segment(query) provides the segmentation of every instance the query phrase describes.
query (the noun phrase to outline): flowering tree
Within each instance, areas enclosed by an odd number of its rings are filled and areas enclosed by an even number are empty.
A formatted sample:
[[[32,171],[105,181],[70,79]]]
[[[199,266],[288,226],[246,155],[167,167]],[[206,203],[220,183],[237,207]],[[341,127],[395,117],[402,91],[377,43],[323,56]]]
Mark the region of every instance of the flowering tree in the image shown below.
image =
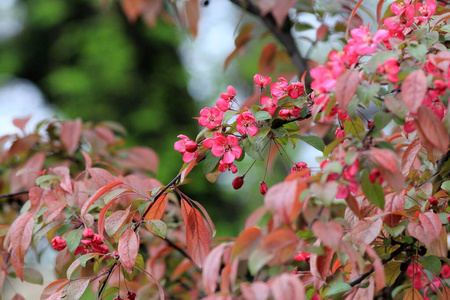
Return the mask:
[[[449,13],[431,0],[393,2],[383,19],[379,8],[379,29],[372,33],[366,25],[350,30],[342,51],[331,51],[327,63],[311,68],[311,86],[306,83],[306,72],[298,82],[256,74],[253,79],[257,89],[257,100],[242,103],[232,85],[217,99],[216,106],[202,108],[197,118],[202,129],[195,138],[180,134],[174,145],[184,163],[179,173],[164,186],[145,172],[156,172],[159,160],[150,148],[121,149],[120,127],[112,124],[82,124],[81,120],[44,122],[32,133],[24,132],[27,119],[16,119],[15,124],[23,133],[1,137],[3,148],[0,158],[4,172],[2,186],[9,189],[2,213],[0,283],[9,275],[33,282],[39,282],[42,275],[24,264],[24,254],[45,238],[58,253],[57,264],[60,278],[46,287],[40,299],[79,299],[89,286],[95,290],[98,299],[198,298],[207,299],[369,299],[375,297],[413,299],[448,299],[450,278],[447,241],[449,217],[449,138],[450,56],[447,46]],[[300,139],[321,151],[320,169],[313,171],[303,162],[292,163],[290,172],[282,182],[269,186],[261,175],[260,191],[265,203],[248,217],[240,234],[234,238],[214,239],[216,229],[206,210],[182,191],[192,169],[201,164],[207,180],[213,183],[223,171],[237,174],[232,184],[235,189],[241,188],[250,169],[242,171],[239,162],[244,159],[269,165],[277,153],[286,158],[285,148],[295,145]],[[324,144],[324,129],[335,133],[332,141]],[[249,2],[248,10],[259,8]],[[359,8],[360,0],[351,15]]]

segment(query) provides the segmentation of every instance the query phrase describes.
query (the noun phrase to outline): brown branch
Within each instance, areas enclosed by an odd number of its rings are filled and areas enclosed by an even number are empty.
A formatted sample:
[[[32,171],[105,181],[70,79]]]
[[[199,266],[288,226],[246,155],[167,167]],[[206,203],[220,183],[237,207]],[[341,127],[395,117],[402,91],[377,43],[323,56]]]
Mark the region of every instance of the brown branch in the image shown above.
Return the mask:
[[[19,192],[13,193],[0,195],[0,199],[5,198],[10,198],[20,195],[24,194],[28,194],[30,192],[28,191],[21,191]]]
[[[272,124],[271,129],[276,129],[281,127],[286,124],[297,121],[302,120],[304,120],[310,118],[312,115],[310,111],[306,116],[301,116],[293,118],[288,120],[284,120],[277,122],[274,124]]]
[[[291,33],[291,29],[289,17],[286,18],[282,27],[278,28],[277,24],[271,13],[265,14],[267,15],[262,15],[260,8],[248,0],[229,0],[233,3],[248,13],[255,16],[262,21],[265,26],[269,29],[276,38],[285,48],[288,54],[299,71],[300,74],[307,70],[307,66],[305,60],[299,51],[294,39]]]
[[[390,254],[389,258],[381,260],[383,265],[387,263],[393,259],[407,248],[407,247],[411,245],[407,243],[402,243],[400,247]],[[371,275],[374,271],[374,267],[371,267],[371,269],[356,279],[351,282],[350,285],[352,287],[360,283],[365,279]]]

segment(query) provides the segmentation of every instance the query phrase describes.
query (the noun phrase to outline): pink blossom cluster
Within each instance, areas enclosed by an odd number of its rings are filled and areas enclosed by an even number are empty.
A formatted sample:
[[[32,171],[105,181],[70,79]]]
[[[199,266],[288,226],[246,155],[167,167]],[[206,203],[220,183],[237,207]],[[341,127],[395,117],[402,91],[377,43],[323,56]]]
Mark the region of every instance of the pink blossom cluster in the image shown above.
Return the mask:
[[[438,276],[433,275],[430,273],[425,273],[422,266],[417,264],[418,263],[414,263],[408,267],[406,273],[413,280],[413,284],[414,288],[418,289],[423,291],[423,299],[430,299],[427,294],[437,294],[437,289],[441,288],[443,284],[443,280],[450,278],[450,267],[444,264],[441,268],[440,272]]]
[[[104,243],[104,239],[103,237],[99,235],[94,233],[94,231],[90,228],[85,228],[83,232],[82,237],[85,238],[81,240],[82,245],[78,246],[74,253],[74,255],[80,254],[85,255],[83,254],[94,253],[107,254],[111,251],[109,251],[109,247],[105,244]]]
[[[357,158],[352,165],[346,165],[342,159],[341,164],[344,168],[341,175],[337,173],[332,173],[328,174],[327,178],[327,182],[331,181],[335,181],[339,178],[346,181],[346,184],[342,183],[339,184],[336,196],[335,195],[336,199],[346,199],[350,193],[354,195],[358,189],[358,185],[355,179],[355,175],[357,174],[359,167],[359,161]],[[321,163],[320,166],[321,169],[324,169],[325,167],[330,161],[326,160]]]

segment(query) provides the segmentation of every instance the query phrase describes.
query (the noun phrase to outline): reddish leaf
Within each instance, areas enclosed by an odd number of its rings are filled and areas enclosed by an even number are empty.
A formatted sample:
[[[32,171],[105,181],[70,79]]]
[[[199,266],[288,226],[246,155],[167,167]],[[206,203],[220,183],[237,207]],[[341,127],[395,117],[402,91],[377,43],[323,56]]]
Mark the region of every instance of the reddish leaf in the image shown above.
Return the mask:
[[[43,192],[44,191],[40,188],[38,187],[32,187],[29,191],[28,196],[29,194],[30,204],[30,211],[32,211],[36,209],[39,210],[41,206],[41,199]]]
[[[255,210],[248,216],[244,226],[245,229],[255,226],[267,212],[267,210],[266,206],[263,205],[261,206]]]
[[[242,283],[241,282],[240,288],[245,300],[266,300],[268,299],[270,295],[270,291],[269,287],[266,282],[257,281],[250,284],[246,282]]]
[[[118,162],[122,167],[132,169],[140,169],[150,171],[154,173],[157,173],[159,165],[159,160],[157,154],[152,149],[145,147],[133,147],[133,148],[119,152],[117,156],[121,159],[117,159]],[[121,158],[125,157],[125,159]]]
[[[210,242],[210,233],[206,225],[202,215],[199,211],[189,205],[186,200],[182,199],[182,204],[181,208],[184,221],[186,225],[186,242],[187,250],[193,260],[199,267],[203,266],[205,259],[209,252]]]
[[[376,17],[377,23],[380,27],[382,24],[382,11],[383,5],[385,1],[383,0],[379,0],[377,6],[377,15]]]
[[[188,270],[193,267],[193,263],[188,259],[184,259],[175,269],[172,273],[170,278],[172,279],[170,280],[174,280],[177,278],[181,275]]]
[[[216,229],[212,220],[204,207],[198,202],[194,200],[191,200],[192,203],[202,212],[203,216],[207,222],[211,231],[211,235],[213,238],[216,234]]]
[[[378,236],[381,230],[383,222],[381,218],[376,219],[378,220],[373,221],[366,219],[360,220],[350,231],[349,235],[353,243],[357,245],[358,244],[362,245],[369,244]]]
[[[132,273],[135,264],[139,248],[139,241],[138,237],[132,228],[127,228],[123,233],[119,239],[118,248],[118,253],[120,256],[120,261],[125,270]]]
[[[88,172],[92,177],[92,178],[96,185],[99,189],[104,186],[116,181],[116,179],[111,173],[106,170],[102,168],[91,168],[87,170]]]
[[[20,118],[14,118],[12,122],[14,126],[15,126],[21,130],[23,132],[27,123],[28,123],[31,118],[31,115],[28,115],[28,116]]]
[[[427,234],[431,234],[434,238],[439,238],[442,226],[442,224],[438,215],[432,212],[425,212],[427,213],[423,213],[419,214],[419,219],[424,229]]]
[[[86,213],[90,207],[96,200],[114,187],[118,185],[123,184],[123,181],[119,180],[120,181],[115,181],[106,185],[101,188],[87,200],[81,209],[81,216],[85,216]]]
[[[426,76],[423,70],[419,69],[410,73],[403,82],[401,88],[401,92],[402,98],[405,103],[410,109],[411,113],[415,114],[421,105],[426,93],[427,89],[427,83]]]
[[[43,168],[44,162],[47,155],[43,152],[38,152],[29,158],[28,160],[18,172],[16,173],[18,177],[18,180],[14,187],[12,187],[13,190],[25,187],[26,188],[30,188],[36,185],[35,181],[38,176],[38,172],[40,172]],[[19,176],[17,173],[23,173]]]
[[[158,16],[161,14],[163,7],[163,0],[159,0],[143,1],[141,0],[140,5],[142,14],[146,24],[150,27],[154,27],[156,24]]]
[[[343,229],[341,225],[335,221],[331,221],[326,224],[320,221],[315,221],[312,226],[312,229],[315,235],[326,245],[335,251],[339,247],[343,234]]]
[[[424,299],[419,290],[413,287],[412,287],[408,289],[404,295],[403,300],[422,300]]]
[[[98,219],[98,231],[99,235],[103,237],[103,234],[105,222],[105,217],[108,210],[115,201],[120,198],[120,195],[124,193],[123,192],[117,196],[113,198],[107,203],[102,208],[99,214]],[[129,211],[129,206],[127,210]],[[119,225],[118,225],[119,227],[121,226]]]
[[[306,299],[305,296],[305,290],[303,285],[296,275],[284,273],[277,276],[271,280],[271,290],[274,300],[280,300],[291,299],[302,300]]]
[[[354,19],[356,15],[356,13],[363,1],[364,0],[358,0],[358,1],[352,10],[347,23],[346,35],[345,36],[348,41],[349,37],[349,33],[351,28],[351,24]]]
[[[90,282],[90,278],[79,278],[81,279],[71,280],[67,286],[66,295],[64,299],[71,300],[79,300],[87,288]]]
[[[18,278],[22,281],[23,281],[23,269],[24,261],[23,256],[20,260],[15,251],[11,251],[10,259],[12,263],[13,268]]]
[[[25,300],[25,298],[21,295],[19,294],[15,294],[11,300]]]
[[[251,35],[254,25],[254,23],[248,23],[242,27],[239,34],[236,38],[235,41],[235,45],[236,47],[230,55],[225,59],[224,64],[224,70],[227,68],[231,61],[244,46],[250,41]]]
[[[122,0],[121,3],[122,9],[124,13],[128,20],[128,21],[132,22],[136,21],[140,14],[139,3],[142,1],[138,0]]]
[[[337,78],[336,85],[336,90],[335,92],[336,100],[342,110],[347,111],[347,107],[350,102],[355,94],[360,81],[359,76],[359,72],[354,70],[348,70]]]
[[[235,241],[233,248],[232,254],[233,258],[237,257],[244,251],[250,248],[259,240],[262,235],[262,233],[260,229],[256,227],[250,227],[241,232],[237,239]]]
[[[448,250],[447,241],[447,231],[445,227],[442,227],[441,232],[439,238],[434,240],[428,250],[427,254],[436,256],[441,257],[445,257],[447,254],[447,248]]]
[[[92,160],[88,153],[84,152],[86,151],[81,151],[83,156],[85,160],[85,169],[87,170],[91,168],[92,168]]]
[[[69,155],[73,155],[78,146],[82,131],[82,122],[79,118],[74,121],[67,121],[63,123],[62,122],[61,129],[60,138],[62,143],[67,151]]]
[[[265,74],[273,72],[274,68],[275,68],[274,64],[274,60],[277,48],[275,44],[271,43],[267,43],[263,48],[259,60],[259,69],[261,73]]]
[[[264,199],[264,203],[268,210],[274,212],[274,216],[278,222],[288,224],[297,217],[299,213],[301,208],[301,204],[298,198],[299,194],[305,187],[305,183],[301,182],[300,188],[298,188],[297,181],[286,181],[273,185],[267,192]]]
[[[202,279],[203,287],[208,295],[214,294],[217,286],[217,282],[219,278],[219,273],[221,265],[222,258],[224,250],[227,245],[226,243],[222,243],[213,249],[208,255],[205,260],[205,263],[202,272]]]
[[[121,227],[129,215],[131,206],[128,206],[126,210],[122,210],[116,211],[107,218],[104,225],[106,231],[108,235],[112,236],[116,234],[116,233]],[[99,221],[99,233],[100,231],[100,219]]]
[[[146,272],[146,276],[147,274],[153,281],[157,286],[158,287],[160,300],[165,300],[165,295],[164,290],[158,280],[156,280],[154,276],[150,273]]]
[[[168,201],[168,197],[167,194],[163,194],[160,198],[156,200],[156,202],[151,208],[145,218],[145,220],[148,220],[161,219],[165,211],[166,206]]]
[[[388,182],[391,187],[397,192],[401,191],[404,187],[404,176],[400,173],[399,168],[399,162],[397,157],[394,152],[386,149],[374,149],[367,152],[369,158],[379,169],[383,176]]]
[[[32,239],[33,226],[34,222],[34,213],[28,212],[19,216],[13,223],[10,228],[10,232],[11,244],[13,252],[17,255],[18,259],[23,262],[23,259],[27,251]]]
[[[300,240],[293,230],[285,228],[281,228],[273,231],[263,238],[261,243],[260,248],[264,252],[275,255],[275,263],[283,263],[289,260],[294,256],[298,246]]]
[[[329,30],[328,26],[324,24],[322,24],[317,28],[316,35],[316,40],[321,41],[325,38]]]
[[[99,126],[97,126],[94,128],[94,132],[97,133],[98,137],[102,139],[108,143],[108,144],[113,145],[115,141],[115,137],[113,132],[111,129]]]
[[[361,212],[357,201],[353,195],[349,194],[345,200],[347,204],[347,207],[360,219],[364,218],[363,217]]]
[[[45,287],[40,297],[40,300],[44,300],[61,290],[62,288],[70,282],[68,279],[60,279],[50,283],[50,284]]]
[[[297,2],[297,0],[286,0],[281,3],[277,1],[273,1],[277,4],[273,6],[273,7],[271,11],[274,18],[278,27],[281,28],[286,19],[288,15],[289,10],[294,7],[294,6]]]
[[[320,288],[323,285],[324,281],[328,275],[330,270],[331,262],[333,258],[335,252],[329,248],[325,246],[324,248],[325,254],[322,255],[312,254],[310,260],[310,266],[311,274],[320,282],[317,284],[315,284],[316,288]],[[319,245],[318,243],[317,246]]]
[[[404,176],[407,176],[416,158],[422,147],[422,145],[420,141],[421,140],[417,138],[408,146],[404,153],[402,157],[402,172]]]
[[[386,200],[384,210],[384,212],[393,212],[404,211],[405,203],[405,198],[404,194],[401,194],[397,195],[393,193],[389,193],[391,194],[386,195],[385,200]],[[383,218],[383,222],[389,226],[390,227],[394,227],[401,221],[402,217],[401,215],[395,214],[390,214],[384,217]]]
[[[428,248],[430,248],[433,243],[435,242],[436,238],[425,230],[423,224],[422,224],[418,222],[410,222],[407,227],[409,234],[413,237],[414,237],[424,244]]]
[[[418,109],[418,117],[415,123],[420,135],[422,142],[428,151],[434,150],[431,148],[435,148],[442,153],[448,152],[447,151],[449,143],[449,136],[443,124],[440,119],[436,116],[430,108],[421,105]]]
[[[366,247],[366,251],[369,256],[374,259],[373,265],[374,269],[375,276],[376,292],[378,292],[385,287],[386,283],[386,282],[383,263],[375,251],[369,245],[367,246]]]

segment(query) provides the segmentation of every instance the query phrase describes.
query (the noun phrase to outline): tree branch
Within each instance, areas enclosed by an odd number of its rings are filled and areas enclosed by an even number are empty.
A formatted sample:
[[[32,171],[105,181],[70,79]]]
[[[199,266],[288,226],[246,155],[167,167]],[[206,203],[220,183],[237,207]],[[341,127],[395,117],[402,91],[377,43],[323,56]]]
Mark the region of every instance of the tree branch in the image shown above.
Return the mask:
[[[30,192],[28,191],[21,191],[19,192],[13,193],[0,195],[0,199],[5,198],[10,198],[20,195],[24,194],[28,194]]]
[[[272,33],[276,38],[285,48],[288,54],[299,71],[300,74],[307,70],[307,66],[305,60],[299,51],[290,30],[290,24],[289,17],[286,17],[283,27],[279,29],[271,13],[265,14],[267,15],[262,15],[261,11],[258,6],[254,5],[251,1],[247,0],[229,0],[233,3],[248,13],[255,16],[260,19],[263,23]]]
[[[407,243],[402,243],[399,248],[398,248],[393,252],[390,254],[389,258],[381,260],[383,265],[387,263],[393,259],[407,248],[407,247],[411,245]],[[371,275],[374,271],[374,267],[373,266],[370,270],[363,274],[359,277],[351,282],[350,285],[352,287],[360,283],[365,279]]]

